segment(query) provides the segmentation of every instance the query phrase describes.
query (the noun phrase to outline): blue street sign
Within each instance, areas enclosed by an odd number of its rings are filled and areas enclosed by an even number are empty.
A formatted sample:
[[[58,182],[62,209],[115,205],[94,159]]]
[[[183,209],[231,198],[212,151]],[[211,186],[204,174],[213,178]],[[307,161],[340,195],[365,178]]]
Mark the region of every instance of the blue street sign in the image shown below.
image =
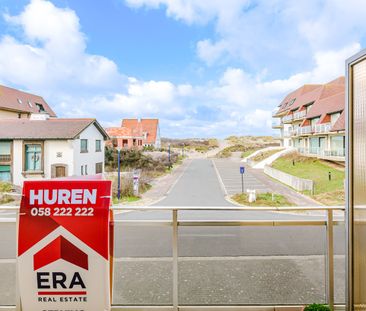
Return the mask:
[[[240,168],[240,174],[244,174],[245,170],[245,168],[246,167],[242,166]]]

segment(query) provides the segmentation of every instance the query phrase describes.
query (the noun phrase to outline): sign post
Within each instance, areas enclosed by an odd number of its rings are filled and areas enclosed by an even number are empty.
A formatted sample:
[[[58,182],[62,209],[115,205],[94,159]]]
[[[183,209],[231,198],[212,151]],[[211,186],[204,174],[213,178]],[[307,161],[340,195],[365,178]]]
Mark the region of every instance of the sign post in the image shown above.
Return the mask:
[[[136,170],[133,173],[133,192],[135,196],[138,196],[139,194],[139,184],[140,172]]]
[[[44,181],[24,181],[23,194],[18,221],[17,279],[19,294],[18,310],[27,311],[49,311],[53,310],[64,311],[101,311],[110,310],[110,244],[109,227],[111,182],[104,180],[70,180]]]
[[[241,181],[242,189],[242,193],[244,193],[244,179],[245,167],[243,166],[240,167]]]

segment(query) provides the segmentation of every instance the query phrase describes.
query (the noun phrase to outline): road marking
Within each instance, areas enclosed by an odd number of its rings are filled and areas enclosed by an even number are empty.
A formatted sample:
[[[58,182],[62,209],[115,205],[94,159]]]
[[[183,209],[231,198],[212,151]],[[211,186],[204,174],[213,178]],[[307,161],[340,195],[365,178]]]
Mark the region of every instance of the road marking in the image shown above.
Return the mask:
[[[184,168],[182,172],[178,177],[173,183],[168,190],[165,195],[169,195],[172,190],[178,182],[182,177],[190,165],[191,165],[192,161],[191,159],[188,160],[189,162],[185,168]]]
[[[218,179],[220,184],[220,186],[225,196],[229,195],[228,194],[227,190],[226,189],[222,179],[217,168],[214,160],[211,160],[212,163],[216,173]]]

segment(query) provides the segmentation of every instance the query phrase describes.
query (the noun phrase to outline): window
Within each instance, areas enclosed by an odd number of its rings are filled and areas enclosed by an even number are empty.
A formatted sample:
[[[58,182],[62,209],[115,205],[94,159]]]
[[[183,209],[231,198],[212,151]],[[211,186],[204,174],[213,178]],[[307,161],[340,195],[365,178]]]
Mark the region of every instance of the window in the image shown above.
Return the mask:
[[[84,171],[85,175],[88,175],[87,169],[87,165],[85,165]]]
[[[5,141],[0,141],[0,162],[10,162],[11,160],[11,142]]]
[[[82,164],[81,169],[81,175],[84,175],[84,166]]]
[[[10,182],[11,180],[11,169],[10,165],[0,165],[0,181],[5,182]]]
[[[96,174],[104,173],[103,172],[103,162],[99,162],[101,163],[96,163],[96,167],[95,170]]]
[[[38,171],[42,171],[42,145],[40,144],[25,144],[25,171],[27,172]]]
[[[94,151],[99,152],[101,151],[101,140],[96,140],[96,150]]]
[[[81,139],[80,142],[80,152],[83,153],[87,153],[88,151],[88,140],[86,139]]]
[[[35,104],[38,110],[38,112],[43,113],[41,112],[45,112],[45,110],[42,104],[36,103]]]

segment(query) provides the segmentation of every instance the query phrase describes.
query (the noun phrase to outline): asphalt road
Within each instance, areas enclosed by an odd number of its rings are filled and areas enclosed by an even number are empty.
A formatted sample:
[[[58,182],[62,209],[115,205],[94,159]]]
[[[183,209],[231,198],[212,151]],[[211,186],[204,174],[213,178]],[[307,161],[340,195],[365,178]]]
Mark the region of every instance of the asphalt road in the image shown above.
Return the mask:
[[[185,304],[272,304],[323,302],[325,293],[325,228],[309,226],[293,227],[263,227],[179,227],[179,279],[180,303]],[[172,231],[170,227],[136,225],[127,227],[115,224],[115,271],[114,302],[121,304],[171,304],[171,281]],[[161,206],[231,206],[224,198],[224,193],[211,160],[207,159],[196,159],[191,163],[170,191],[165,199],[155,204]],[[15,223],[2,223],[0,227],[0,280],[0,304],[11,303],[15,300],[14,264],[15,252]],[[314,216],[268,212],[220,211],[193,212],[189,211],[180,211],[177,220],[242,220],[253,219],[268,220],[319,219],[323,216]],[[335,230],[335,239],[336,267],[335,271],[336,289],[336,301],[344,302],[344,227],[338,226]],[[135,211],[116,215],[116,219],[137,220],[171,220],[171,212],[153,212]]]

